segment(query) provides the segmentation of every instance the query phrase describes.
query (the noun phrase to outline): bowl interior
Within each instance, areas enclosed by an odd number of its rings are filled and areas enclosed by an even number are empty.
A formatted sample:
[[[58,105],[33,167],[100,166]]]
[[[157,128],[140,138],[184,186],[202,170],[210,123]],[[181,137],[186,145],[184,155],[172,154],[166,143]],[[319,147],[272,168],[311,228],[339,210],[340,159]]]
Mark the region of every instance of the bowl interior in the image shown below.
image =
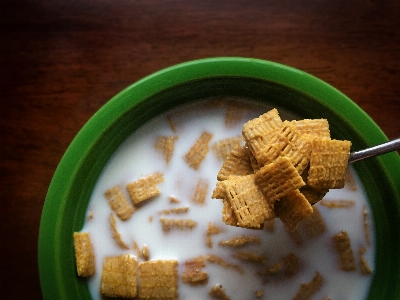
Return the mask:
[[[126,138],[141,125],[161,113],[180,105],[210,97],[238,97],[267,103],[297,114],[305,118],[325,118],[329,121],[332,138],[352,140],[352,150],[361,149],[387,140],[384,135],[370,118],[350,100],[330,86],[307,74],[285,67],[265,62],[255,62],[263,66],[258,72],[248,68],[248,73],[254,72],[255,76],[251,76],[242,70],[226,72],[220,70],[209,76],[198,75],[183,79],[178,76],[183,69],[174,68],[150,77],[123,91],[103,107],[85,126],[71,144],[55,173],[46,198],[42,216],[39,240],[39,267],[43,296],[48,299],[91,298],[85,280],[76,276],[76,271],[73,244],[73,232],[81,230],[90,196],[98,177],[111,155],[122,142]],[[400,234],[400,198],[399,193],[400,171],[400,160],[397,153],[391,153],[383,156],[356,163],[355,168],[366,190],[373,213],[376,239],[376,256],[374,277],[370,290],[368,299],[387,299],[400,294],[400,288],[395,278],[400,278],[400,259],[397,254],[400,249],[398,238]],[[163,84],[162,80],[174,75],[178,71],[176,82],[171,80]],[[184,65],[191,72],[197,72],[198,65]],[[150,89],[145,89],[148,84],[157,85]],[[243,65],[252,65],[247,61],[242,60]],[[267,67],[270,73],[260,73]]]

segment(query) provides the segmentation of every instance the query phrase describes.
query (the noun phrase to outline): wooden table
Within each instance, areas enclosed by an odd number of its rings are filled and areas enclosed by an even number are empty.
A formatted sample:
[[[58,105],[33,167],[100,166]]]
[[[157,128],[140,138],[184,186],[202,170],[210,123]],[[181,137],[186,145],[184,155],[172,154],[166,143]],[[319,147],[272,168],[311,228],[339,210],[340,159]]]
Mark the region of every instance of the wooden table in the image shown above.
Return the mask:
[[[318,1],[272,0],[246,1],[175,0],[165,1],[102,0],[94,1],[68,0],[48,1],[4,0],[1,4],[1,38],[0,42],[1,104],[1,299],[20,298],[41,299],[37,260],[37,242],[41,212],[49,183],[60,159],[77,132],[94,113],[114,95],[130,84],[147,75],[162,68],[193,59],[221,56],[240,56],[260,58],[285,64],[308,72],[326,81],[347,95],[372,117],[389,138],[400,137],[400,1],[322,0]]]

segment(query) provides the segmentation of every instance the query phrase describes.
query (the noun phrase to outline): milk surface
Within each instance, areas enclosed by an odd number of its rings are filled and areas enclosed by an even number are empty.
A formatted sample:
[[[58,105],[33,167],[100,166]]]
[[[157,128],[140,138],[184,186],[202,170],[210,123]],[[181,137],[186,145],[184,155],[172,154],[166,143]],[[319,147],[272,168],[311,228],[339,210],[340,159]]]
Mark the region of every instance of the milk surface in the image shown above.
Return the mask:
[[[216,183],[216,176],[222,164],[211,148],[214,143],[226,138],[241,135],[242,125],[247,121],[268,111],[271,107],[246,101],[246,108],[241,121],[234,126],[227,127],[225,123],[226,105],[215,105],[216,101],[206,100],[200,102],[183,106],[156,117],[145,124],[125,140],[107,163],[93,191],[88,207],[86,220],[82,230],[90,233],[96,258],[96,274],[87,281],[93,299],[102,299],[100,292],[100,284],[102,264],[105,257],[126,254],[136,255],[133,245],[134,241],[141,249],[144,244],[149,247],[150,259],[176,259],[179,263],[179,275],[184,269],[184,262],[200,255],[215,254],[234,264],[241,265],[245,274],[226,269],[218,265],[208,263],[203,270],[209,274],[208,284],[193,287],[180,281],[179,286],[180,299],[211,299],[208,293],[212,286],[220,283],[232,300],[256,299],[255,292],[261,290],[265,293],[260,299],[293,299],[301,284],[310,282],[317,270],[324,279],[323,287],[313,295],[312,299],[362,299],[366,298],[373,275],[361,275],[358,263],[358,249],[364,245],[367,250],[364,257],[370,267],[374,270],[374,232],[372,218],[365,193],[357,176],[350,166],[350,171],[355,179],[356,190],[351,189],[348,184],[341,190],[331,190],[323,199],[330,200],[341,199],[354,200],[355,205],[345,209],[332,209],[316,204],[326,224],[326,230],[324,234],[313,239],[305,238],[301,245],[296,244],[286,231],[279,219],[275,219],[275,231],[243,229],[225,225],[221,219],[222,201],[210,198]],[[123,186],[155,172],[164,173],[164,182],[158,185],[161,194],[143,205],[126,222],[117,218],[117,227],[124,241],[130,247],[129,251],[120,249],[113,239],[108,220],[112,211],[104,195],[105,190],[117,185]],[[300,258],[300,272],[290,279],[270,276],[267,283],[256,274],[257,266],[253,263],[239,261],[232,256],[237,250],[254,252],[268,256],[267,265],[272,265],[291,252]],[[348,232],[357,267],[356,271],[346,272],[339,269],[338,254],[334,251],[331,237],[343,230]],[[210,143],[210,150],[197,171],[190,168],[183,158],[204,130],[214,135]],[[159,217],[191,219],[199,223],[191,230],[163,232]],[[235,249],[218,246],[219,242],[241,235],[259,236],[262,240],[261,244]],[[161,152],[154,147],[157,136],[178,136],[172,158],[167,165]],[[205,179],[209,182],[207,198],[204,205],[193,203],[192,198],[199,179]],[[213,248],[208,248],[205,243],[207,228],[209,221],[223,229],[222,233],[212,236]],[[189,210],[186,214],[174,215],[159,215],[160,210],[188,206]],[[371,245],[367,246],[363,227],[363,207],[367,210]],[[278,108],[282,119],[301,119]],[[176,197],[181,203],[172,203],[168,200],[170,196]],[[172,130],[168,118],[175,124],[176,132]]]

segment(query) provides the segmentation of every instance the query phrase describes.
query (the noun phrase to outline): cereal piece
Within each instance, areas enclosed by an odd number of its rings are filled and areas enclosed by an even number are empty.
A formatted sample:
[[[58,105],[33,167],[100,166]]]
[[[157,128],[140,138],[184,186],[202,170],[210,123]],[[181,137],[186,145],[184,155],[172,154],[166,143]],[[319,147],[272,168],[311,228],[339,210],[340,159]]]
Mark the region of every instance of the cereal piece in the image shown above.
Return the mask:
[[[209,184],[207,179],[199,179],[197,183],[195,192],[192,198],[192,201],[198,204],[202,204],[201,205],[205,204],[206,197],[208,192],[208,188]]]
[[[241,251],[239,251],[232,255],[233,257],[239,260],[256,263],[266,263],[267,259],[267,257],[266,256],[261,254],[257,254],[253,252]]]
[[[173,229],[178,229],[182,231],[185,230],[189,230],[194,228],[197,224],[197,222],[193,220],[189,219],[174,219],[160,218],[160,221],[162,225],[162,229],[166,232],[167,232]]]
[[[176,126],[174,122],[171,117],[167,117],[167,120],[171,128],[174,133],[176,132]]]
[[[225,289],[221,286],[223,285],[216,284],[218,285],[213,286],[210,291],[209,293],[214,299],[223,300],[230,300],[231,298],[225,293]]]
[[[164,181],[163,174],[159,173],[154,173],[149,175],[127,185],[127,189],[129,193],[131,199],[135,205],[137,205],[144,201],[154,197],[160,194],[160,191],[156,185]]]
[[[93,218],[93,211],[90,211],[89,215],[88,213],[87,221],[91,221]]]
[[[170,203],[175,203],[173,204],[177,203],[180,203],[180,200],[174,196],[169,196],[168,198]]]
[[[309,217],[305,219],[302,223],[304,225],[305,231],[308,237],[313,238],[314,238],[324,233],[326,229],[326,226],[324,221],[317,207],[313,207],[313,212]]]
[[[117,215],[120,219],[125,221],[125,220],[129,219],[134,212],[135,211],[133,206],[132,205],[125,196],[123,192],[121,187],[117,186],[116,186],[107,190],[104,194],[111,208]]]
[[[222,246],[232,247],[236,248],[237,247],[241,247],[250,244],[259,244],[261,243],[261,239],[259,238],[261,237],[248,235],[249,236],[239,236],[231,238],[231,239],[219,242],[219,245]]]
[[[206,156],[209,150],[209,143],[212,138],[212,134],[211,134],[207,132],[203,132],[200,137],[199,137],[191,148],[186,155],[186,161],[190,167],[196,170],[199,168],[201,163]]]
[[[307,283],[302,283],[297,293],[293,299],[296,300],[310,299],[312,295],[320,289],[323,283],[323,279],[319,272],[316,272],[311,282]]]
[[[208,274],[202,270],[206,266],[204,256],[200,256],[195,258],[189,260],[185,262],[185,268],[181,276],[183,282],[194,286],[197,285],[203,285],[207,284],[208,280]]]
[[[286,278],[290,278],[297,274],[299,272],[300,266],[300,258],[295,255],[296,254],[290,253],[282,257],[283,267],[284,275]]]
[[[116,222],[116,220],[113,214],[111,213],[109,218],[109,222],[112,233],[112,234],[114,240],[121,249],[129,249],[129,247],[123,240],[120,234],[117,229]]]
[[[158,212],[158,214],[170,215],[171,214],[180,214],[187,213],[189,209],[189,207],[187,206],[183,207],[180,207],[174,208],[163,210]]]
[[[248,175],[253,173],[253,169],[250,162],[249,153],[248,149],[237,144],[232,150],[223,164],[217,176],[217,180],[222,181],[228,179],[229,176],[234,175]]]
[[[174,150],[175,141],[178,139],[178,136],[159,136],[156,141],[155,143],[155,147],[156,149],[161,151],[164,156],[167,165],[168,165],[172,157]]]
[[[230,202],[228,199],[224,199],[223,201],[222,220],[225,224],[232,226],[238,226],[238,221],[236,216],[232,209]]]
[[[210,254],[206,256],[206,261],[211,263],[215,263],[225,268],[234,270],[235,271],[241,274],[244,274],[244,270],[238,265],[230,263],[226,261],[222,258],[218,256],[213,254]]]
[[[355,205],[355,201],[353,200],[321,200],[320,203],[321,205],[326,207],[330,209],[334,209],[347,208],[353,207]]]
[[[147,261],[148,259],[149,261],[149,254],[150,256],[148,247],[145,243],[142,248],[142,253],[143,259]]]
[[[258,170],[263,166],[259,164],[256,158],[253,154],[248,148],[249,147],[245,147],[248,149],[249,155],[250,164],[252,168],[254,173],[258,171]]]
[[[279,131],[272,135],[269,142],[259,151],[254,154],[259,164],[264,165],[274,162],[279,156],[285,156],[290,159],[294,166],[300,175],[307,166],[309,162],[312,148],[312,139],[307,138],[306,136],[302,136],[290,122],[284,121]]]
[[[212,149],[214,152],[217,158],[221,161],[225,161],[229,154],[233,148],[240,145],[242,141],[242,137],[240,136],[235,136],[229,138],[223,139],[216,142],[212,145]]]
[[[217,181],[216,186],[213,191],[211,198],[214,199],[225,199],[226,195],[225,190],[225,184],[221,181]]]
[[[364,247],[360,247],[358,252],[359,260],[360,270],[363,275],[367,275],[372,274],[373,271],[372,270],[367,263],[363,256],[363,255],[366,251],[366,248]]]
[[[363,228],[366,242],[367,246],[370,246],[371,244],[369,231],[368,216],[368,212],[365,205],[363,207]]]
[[[312,187],[307,184],[306,185],[302,187],[299,189],[302,194],[303,194],[310,204],[314,204],[318,202],[323,199],[323,198],[327,193],[330,190],[326,188],[316,188]]]
[[[273,206],[276,200],[278,200],[284,196],[297,189],[305,185],[305,184],[301,177],[297,171],[294,167],[289,158],[285,157],[278,157],[274,162],[264,166],[255,174],[255,179],[256,183],[260,188],[270,205]]]
[[[134,240],[133,242],[133,248],[135,251],[138,258],[143,258],[143,253],[141,249],[140,249],[138,245]]]
[[[240,103],[232,103],[234,104],[229,103],[227,106],[227,109],[225,117],[225,126],[229,128],[237,125],[242,121],[244,110],[244,106],[239,104]]]
[[[330,134],[329,125],[328,121],[325,119],[303,119],[301,120],[297,120],[291,121],[292,124],[296,126],[296,128],[300,134],[310,134],[315,136],[322,137],[330,138]]]
[[[88,232],[74,232],[73,236],[74,240],[75,255],[76,259],[76,264],[78,276],[86,277],[94,275],[95,271],[95,257],[93,247],[90,240],[90,236]]]
[[[108,297],[115,297],[132,298],[136,297],[137,293],[137,284],[138,266],[138,262],[136,258],[128,254],[124,255],[110,257],[106,257],[104,261],[103,266],[101,278],[101,294]]]
[[[351,247],[350,240],[350,239],[346,231],[342,231],[341,233],[337,234],[332,237],[334,243],[334,247],[337,252],[339,255],[340,268],[345,271],[352,271],[356,269],[353,252]]]
[[[265,230],[271,233],[274,232],[275,228],[275,219],[270,219],[272,220],[267,220],[264,224],[264,226]]]
[[[139,272],[140,286],[138,295],[140,299],[152,299],[167,300],[178,299],[178,261],[174,260],[153,260],[155,261],[142,262],[139,266]]]
[[[331,140],[327,138],[323,138],[319,139],[315,139],[313,143],[313,149],[311,153],[310,164],[310,168],[307,182],[311,187],[326,188],[343,188],[345,183],[346,174],[348,162],[348,158],[350,153],[351,142],[349,141]]]
[[[281,271],[282,267],[280,262],[277,262],[271,265],[267,266],[264,268],[258,271],[257,273],[259,276],[268,275],[273,275],[277,274]]]
[[[250,228],[260,228],[266,220],[274,218],[274,210],[270,207],[265,199],[263,194],[254,181],[255,176],[253,175],[230,177],[228,180],[224,181],[227,198],[229,200],[232,209],[237,219],[237,223],[239,227]]]
[[[278,201],[275,202],[274,210],[276,214],[281,220],[285,226],[289,231],[294,231],[297,227],[300,222],[305,219],[313,213],[313,209],[311,205],[306,198],[302,195],[298,189],[289,193]]]
[[[277,110],[278,109],[273,109],[257,118],[253,119],[249,121],[243,125],[242,134],[244,139],[252,153],[254,154],[260,151],[269,141],[269,140],[276,130],[281,127],[282,121]]]
[[[211,222],[209,222],[208,225],[208,227],[206,235],[206,246],[210,248],[212,248],[212,240],[211,236],[214,235],[216,235],[224,231],[215,224]]]

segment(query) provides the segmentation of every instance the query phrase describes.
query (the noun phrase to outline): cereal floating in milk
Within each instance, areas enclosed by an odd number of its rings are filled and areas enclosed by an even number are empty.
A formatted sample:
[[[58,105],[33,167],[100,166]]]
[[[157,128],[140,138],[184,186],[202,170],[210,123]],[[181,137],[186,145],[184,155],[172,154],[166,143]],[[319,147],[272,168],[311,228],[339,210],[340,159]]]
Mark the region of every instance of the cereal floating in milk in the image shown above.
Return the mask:
[[[374,226],[364,191],[355,172],[346,166],[345,188],[333,190],[324,186],[311,186],[308,181],[310,175],[312,150],[308,147],[321,138],[330,139],[329,125],[326,119],[300,120],[292,121],[296,116],[251,102],[239,100],[232,101],[220,100],[209,100],[175,109],[150,121],[128,137],[111,158],[99,178],[91,198],[82,231],[90,234],[95,271],[89,274],[88,285],[92,298],[101,300],[103,296],[133,297],[136,288],[136,299],[306,299],[334,299],[349,294],[353,300],[366,298],[374,267]],[[347,272],[340,268],[341,251],[347,253],[349,240],[359,251],[353,262],[360,272]],[[333,242],[332,234],[347,232],[348,241]],[[128,262],[126,266],[118,267],[120,255]],[[328,174],[343,174],[333,170]],[[335,176],[335,182],[343,181]]]

